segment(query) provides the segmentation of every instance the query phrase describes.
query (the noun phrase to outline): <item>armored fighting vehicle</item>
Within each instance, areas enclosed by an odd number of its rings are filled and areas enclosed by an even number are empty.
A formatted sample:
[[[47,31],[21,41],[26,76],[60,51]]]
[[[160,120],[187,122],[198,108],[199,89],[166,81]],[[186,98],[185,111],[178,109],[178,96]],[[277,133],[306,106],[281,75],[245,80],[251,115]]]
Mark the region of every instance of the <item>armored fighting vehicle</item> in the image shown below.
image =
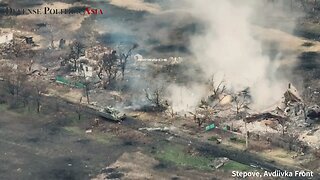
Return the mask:
[[[125,119],[126,118],[126,114],[123,113],[116,109],[112,107],[108,106],[108,107],[101,108],[98,113],[100,116],[109,120],[117,121],[121,121]]]

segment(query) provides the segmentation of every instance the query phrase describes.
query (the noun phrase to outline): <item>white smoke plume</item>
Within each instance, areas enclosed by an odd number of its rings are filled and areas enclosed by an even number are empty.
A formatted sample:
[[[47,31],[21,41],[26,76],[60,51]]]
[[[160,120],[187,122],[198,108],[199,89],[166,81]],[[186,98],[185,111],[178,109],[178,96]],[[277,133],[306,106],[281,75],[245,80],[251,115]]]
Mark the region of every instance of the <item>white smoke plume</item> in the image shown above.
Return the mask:
[[[192,38],[191,43],[191,51],[195,56],[205,74],[204,78],[208,78],[214,74],[218,81],[224,79],[230,89],[236,92],[244,89],[250,86],[250,91],[254,101],[252,107],[257,110],[261,110],[270,106],[280,100],[286,87],[286,79],[277,77],[275,72],[278,67],[277,60],[273,61],[266,55],[263,55],[262,46],[261,42],[254,37],[254,29],[251,20],[256,5],[250,1],[243,1],[239,2],[230,0],[187,0],[190,6],[189,10],[191,14],[201,21],[205,26],[205,32]],[[192,88],[186,87],[172,87],[173,94],[172,100],[176,110],[180,110],[183,105],[188,107],[196,105],[204,95],[203,87],[196,85]],[[179,92],[183,92],[186,98],[183,102],[180,97]]]
[[[201,99],[205,93],[205,88],[203,85],[199,84],[192,84],[194,85],[187,87],[183,86],[179,86],[174,84],[170,86],[169,85],[168,91],[171,92],[171,98],[173,110],[177,112],[193,111],[194,109],[198,104]]]

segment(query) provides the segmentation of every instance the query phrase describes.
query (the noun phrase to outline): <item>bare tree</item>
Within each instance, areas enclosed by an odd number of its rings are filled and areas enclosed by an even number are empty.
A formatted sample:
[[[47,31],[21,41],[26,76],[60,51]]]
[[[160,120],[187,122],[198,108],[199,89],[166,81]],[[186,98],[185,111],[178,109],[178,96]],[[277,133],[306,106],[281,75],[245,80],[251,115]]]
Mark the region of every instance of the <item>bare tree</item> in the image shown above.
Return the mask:
[[[7,100],[6,101],[13,107],[20,106],[22,103],[23,107],[27,107],[28,106],[31,99],[32,89],[30,85],[29,84],[27,74],[27,66],[24,62],[20,62],[17,64],[13,64],[15,63],[8,62],[8,63],[1,67],[0,74],[1,77],[3,81],[3,91],[4,89],[6,93],[5,95]]]
[[[209,120],[212,116],[214,109],[210,108],[207,106],[196,110],[195,113],[189,112],[189,113],[193,115],[193,118],[195,122],[198,126],[199,127],[203,126],[201,125],[203,124]]]
[[[39,113],[40,113],[42,105],[42,97],[43,95],[41,94],[45,93],[46,89],[45,85],[40,82],[37,82],[33,84],[34,90],[34,95],[33,95],[35,103],[36,103],[37,111]]]
[[[87,101],[88,104],[90,104],[90,99],[89,92],[92,86],[92,85],[91,81],[87,80],[83,81],[82,83],[84,86],[84,91]]]
[[[197,127],[201,127],[203,123],[205,123],[207,121],[206,117],[202,117],[198,115],[198,117],[195,113],[193,116],[195,123],[199,126]]]
[[[248,88],[234,95],[233,96],[232,100],[236,109],[236,113],[237,117],[242,117],[245,124],[245,135],[246,145],[246,149],[248,149],[249,145],[249,133],[250,133],[247,129],[247,125],[248,121],[247,117],[248,115],[247,110],[249,109],[249,105],[251,102],[251,96],[249,92],[249,90]]]
[[[177,114],[174,110],[172,105],[168,106],[168,107],[167,111],[171,118],[174,118]]]
[[[249,145],[249,131],[247,129],[247,123],[248,123],[246,118],[244,119],[245,125],[245,137],[246,145],[246,149],[248,149]]]
[[[128,59],[131,55],[133,50],[138,47],[138,44],[134,44],[128,51],[127,53],[121,53],[120,56],[120,66],[122,78],[122,80],[124,80],[125,72],[128,60]]]
[[[78,120],[81,120],[82,107],[81,102],[82,104],[82,97],[80,97],[79,102],[77,105],[76,112],[78,116]]]
[[[19,67],[15,70],[11,68],[11,71],[6,71],[9,73],[7,74],[6,74],[5,78],[4,78],[6,86],[8,93],[16,97],[20,95],[20,91],[22,91],[22,89],[25,84],[27,80],[26,72],[22,69],[24,68],[17,66]]]
[[[207,83],[209,92],[209,96],[207,98],[203,98],[200,103],[199,107],[206,110],[208,112],[213,111],[219,106],[221,102],[226,96],[225,94],[226,88],[225,84],[223,80],[218,82],[217,84],[215,80],[214,81],[214,76],[212,76]],[[204,118],[199,118],[202,119]],[[197,120],[197,117],[196,118]]]
[[[28,107],[28,111],[29,110],[29,106],[30,102],[32,99],[31,100],[32,94],[32,87],[29,85],[25,85],[20,94],[21,99],[23,103],[24,108],[25,107]]]
[[[144,89],[146,99],[151,103],[159,110],[165,110],[169,106],[167,101],[164,98],[165,89],[164,86],[158,86],[151,90],[150,88],[146,89]]]
[[[101,74],[103,70],[105,71],[106,75],[106,80],[105,84],[110,87],[112,87],[114,84],[116,80],[118,72],[119,68],[118,70],[119,65],[117,59],[116,51],[114,51],[110,54],[105,54],[103,57],[100,69],[99,75],[100,79],[102,79]]]
[[[214,76],[213,76],[209,79],[208,83],[209,91],[210,94],[208,99],[211,101],[214,101],[220,98],[220,94],[221,95],[225,92],[226,88],[225,84],[223,80],[217,83],[214,79]]]
[[[85,47],[82,43],[78,41],[74,41],[70,46],[70,49],[69,60],[73,61],[74,65],[74,69],[76,72],[77,68],[77,61],[84,52]]]
[[[249,93],[249,89],[246,89],[234,95],[233,96],[232,100],[236,109],[236,114],[238,115],[242,112],[244,112],[249,109],[249,105],[251,102],[251,97]]]
[[[218,82],[218,83],[214,80],[214,76],[212,76],[207,83],[209,92],[209,96],[205,98],[202,99],[199,105],[199,109],[196,110],[195,113],[189,112],[190,113],[194,116],[194,121],[197,123],[198,127],[201,127],[203,123],[204,123],[209,120],[212,116],[217,107],[219,106],[221,102],[226,96],[227,95],[223,95],[227,89],[223,80]]]
[[[14,96],[16,91],[15,88],[14,84],[15,84],[14,78],[13,73],[14,75],[14,68],[9,65],[6,65],[2,66],[0,73],[1,73],[1,77],[4,82],[4,88],[7,93]]]

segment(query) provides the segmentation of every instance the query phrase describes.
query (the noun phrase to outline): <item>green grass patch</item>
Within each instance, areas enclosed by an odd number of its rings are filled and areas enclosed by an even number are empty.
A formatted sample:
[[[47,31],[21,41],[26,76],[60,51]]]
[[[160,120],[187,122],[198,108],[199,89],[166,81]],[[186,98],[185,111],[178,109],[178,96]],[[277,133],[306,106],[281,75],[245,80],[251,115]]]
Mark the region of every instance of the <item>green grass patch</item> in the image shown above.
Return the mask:
[[[19,114],[33,117],[41,116],[41,110],[39,114],[36,110],[36,106],[29,105],[29,106],[17,108],[10,109],[12,110]]]
[[[69,126],[76,126],[80,123],[84,121],[86,121],[90,119],[91,119],[91,117],[85,114],[80,114],[80,119],[79,121],[79,117],[77,113],[73,112],[69,112],[65,114],[66,118],[70,124]]]
[[[48,119],[47,116],[40,111],[40,113],[37,112],[35,106],[31,106],[31,105],[23,107],[17,107],[13,108],[9,106],[11,105],[4,104],[2,108],[0,104],[0,111],[5,111],[13,113],[19,116],[21,116],[21,118],[29,119],[33,119],[41,121],[43,120],[47,120]]]
[[[89,136],[95,140],[100,143],[107,144],[109,144],[113,142],[113,136],[111,135],[99,133],[98,134],[90,135]]]
[[[235,137],[230,137],[229,141],[230,140],[232,142],[243,144],[247,143],[246,142],[244,139],[240,139],[240,138],[233,136]]]
[[[86,132],[82,132],[84,131],[82,130],[78,127],[72,126],[71,126],[64,127],[65,130],[70,133],[77,135],[82,135]]]
[[[211,137],[207,139],[210,141],[217,141],[218,139],[218,137],[214,136]]]
[[[186,152],[184,148],[181,146],[177,146],[172,145],[168,146],[165,146],[163,150],[158,152],[157,151],[156,157],[162,161],[165,161],[179,166],[190,167],[202,170],[211,170],[213,169],[209,166],[213,158],[209,158],[197,155],[192,155]]]
[[[231,160],[229,161],[224,165],[220,168],[228,171],[250,171],[255,169],[250,166],[234,161]]]
[[[80,127],[74,126],[67,126],[63,129],[70,133],[77,136],[84,137],[88,138],[99,143],[105,144],[109,144],[115,141],[115,137],[109,134],[105,133],[98,132],[94,132],[89,134],[86,133],[85,130],[78,128]]]
[[[84,117],[80,117],[80,121],[77,113],[68,113],[66,116],[66,120],[67,118],[69,122],[70,121],[72,125],[78,124],[83,118],[84,120]]]
[[[0,112],[5,111],[8,109],[8,105],[4,104],[0,104]]]

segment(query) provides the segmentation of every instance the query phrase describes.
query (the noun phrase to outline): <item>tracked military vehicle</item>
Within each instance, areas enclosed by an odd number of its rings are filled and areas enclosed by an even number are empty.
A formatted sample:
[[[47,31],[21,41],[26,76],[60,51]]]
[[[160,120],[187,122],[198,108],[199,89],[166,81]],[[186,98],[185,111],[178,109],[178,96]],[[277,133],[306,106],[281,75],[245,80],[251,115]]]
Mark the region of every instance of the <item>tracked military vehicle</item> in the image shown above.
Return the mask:
[[[99,109],[98,114],[100,116],[109,120],[117,121],[121,121],[125,119],[126,118],[126,114],[125,114],[114,108],[110,106],[106,106],[108,107],[101,108]]]

